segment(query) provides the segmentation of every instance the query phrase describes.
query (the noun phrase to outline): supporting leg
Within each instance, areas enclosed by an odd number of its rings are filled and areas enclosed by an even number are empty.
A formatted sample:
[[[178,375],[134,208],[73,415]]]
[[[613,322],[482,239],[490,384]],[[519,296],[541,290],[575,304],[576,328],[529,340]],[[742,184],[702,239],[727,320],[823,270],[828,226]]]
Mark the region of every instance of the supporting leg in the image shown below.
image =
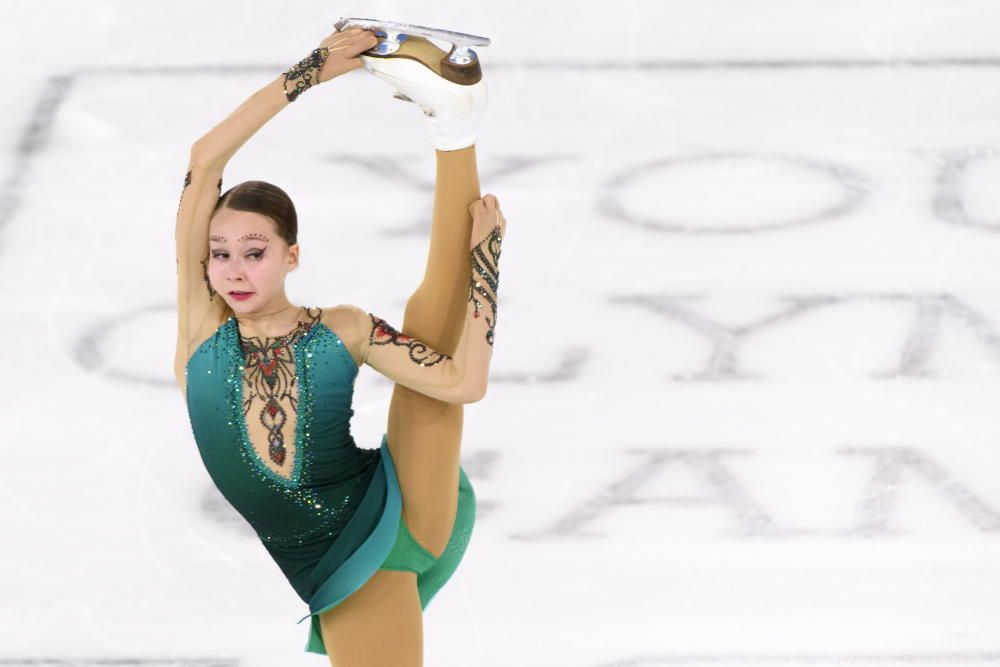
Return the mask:
[[[439,556],[446,546],[456,516],[459,472],[459,458],[464,406],[440,401],[396,384],[389,407],[387,435],[389,447],[394,460],[403,498],[403,517],[416,540],[435,556]],[[472,218],[468,206],[481,197],[474,145],[456,151],[436,151],[437,170],[432,227],[426,270],[421,284],[407,301],[401,330],[442,352],[452,354],[457,346],[464,326],[470,271],[469,248]]]
[[[416,584],[416,575],[411,572],[379,570],[359,589],[337,606],[319,615],[322,638],[332,667],[423,667],[423,637],[422,612]]]

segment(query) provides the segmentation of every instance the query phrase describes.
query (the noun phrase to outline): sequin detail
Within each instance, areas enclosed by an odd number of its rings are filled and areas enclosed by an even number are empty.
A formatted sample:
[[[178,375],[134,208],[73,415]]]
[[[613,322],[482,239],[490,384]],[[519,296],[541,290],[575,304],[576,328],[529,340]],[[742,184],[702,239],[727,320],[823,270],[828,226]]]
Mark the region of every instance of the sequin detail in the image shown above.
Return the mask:
[[[489,328],[486,335],[486,340],[489,345],[493,345],[497,314],[497,301],[499,282],[499,262],[502,238],[500,228],[498,224],[481,242],[474,247],[470,253],[471,262],[473,270],[469,283],[469,300],[474,302],[474,316],[478,318],[483,305],[480,298],[484,300],[489,304],[492,317],[484,316]]]
[[[375,345],[394,345],[407,348],[409,359],[423,367],[432,366],[444,360],[452,358],[448,355],[435,351],[425,343],[401,332],[394,328],[381,318],[369,313],[372,324],[368,339],[369,348]]]
[[[331,51],[326,47],[320,47],[313,50],[309,55],[287,70],[284,74],[284,86],[286,98],[289,103],[293,102],[306,90],[320,82],[319,74]],[[287,86],[289,82],[293,83],[293,88],[289,90]]]
[[[280,535],[270,533],[254,526],[262,542],[275,546],[300,544],[323,534],[333,535],[332,529],[344,520],[348,511],[352,509],[356,499],[354,495],[346,495],[335,505],[327,505],[311,485],[310,466],[313,454],[310,443],[314,404],[313,397],[313,359],[316,345],[333,345],[349,356],[336,333],[320,322],[315,323],[296,343],[294,347],[299,388],[296,434],[296,450],[291,477],[287,478],[271,470],[259,457],[250,440],[242,410],[242,385],[245,368],[239,343],[238,321],[231,316],[220,329],[222,346],[228,355],[227,374],[225,384],[230,426],[236,424],[241,442],[240,455],[253,477],[296,505],[307,509],[316,519],[307,529]]]
[[[258,416],[267,430],[269,458],[280,466],[284,464],[288,450],[284,444],[285,426],[290,412],[298,416],[298,375],[296,371],[300,362],[295,352],[297,342],[319,321],[322,311],[314,317],[307,309],[307,314],[313,317],[312,321],[299,321],[291,332],[277,337],[248,337],[240,333],[240,346],[245,365],[244,382],[241,386],[243,405],[244,422],[247,418],[254,398],[259,398],[263,404]],[[296,459],[300,438],[296,438]],[[288,406],[283,403],[283,399],[287,400]]]

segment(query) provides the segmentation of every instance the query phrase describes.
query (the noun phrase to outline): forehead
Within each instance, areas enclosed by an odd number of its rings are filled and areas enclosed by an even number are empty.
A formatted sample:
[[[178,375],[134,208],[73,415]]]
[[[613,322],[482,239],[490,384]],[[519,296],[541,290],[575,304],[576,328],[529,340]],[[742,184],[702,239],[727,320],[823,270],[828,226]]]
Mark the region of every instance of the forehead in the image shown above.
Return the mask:
[[[271,219],[259,213],[227,209],[220,209],[213,217],[210,224],[209,240],[218,243],[235,242],[252,238],[269,241],[275,239],[275,227]]]

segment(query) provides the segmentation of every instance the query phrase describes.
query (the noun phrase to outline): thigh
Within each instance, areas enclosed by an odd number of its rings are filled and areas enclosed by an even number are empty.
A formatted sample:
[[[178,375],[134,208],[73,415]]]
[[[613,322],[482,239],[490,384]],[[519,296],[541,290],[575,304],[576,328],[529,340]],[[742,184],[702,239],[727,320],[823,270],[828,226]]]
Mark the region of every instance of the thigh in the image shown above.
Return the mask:
[[[394,388],[389,410],[387,436],[389,449],[394,461],[403,501],[402,516],[414,538],[435,557],[440,555],[449,541],[457,510],[461,441],[464,411],[462,404],[451,404],[436,400],[397,384]]]
[[[393,457],[403,498],[403,515],[416,539],[435,556],[440,555],[448,542],[456,514],[459,476],[459,458],[464,410],[464,405],[443,402],[396,384],[390,403],[387,428],[388,444]],[[430,245],[423,281],[407,302],[402,327],[405,332],[447,355],[453,353],[464,330],[471,272],[469,253],[472,219],[469,206],[480,197],[475,150],[473,146],[459,151],[437,152],[437,169]]]
[[[322,636],[332,667],[383,667],[387,665],[402,667],[423,667],[423,637],[422,614],[415,574],[411,572],[378,570],[363,586],[337,606],[319,615]]]

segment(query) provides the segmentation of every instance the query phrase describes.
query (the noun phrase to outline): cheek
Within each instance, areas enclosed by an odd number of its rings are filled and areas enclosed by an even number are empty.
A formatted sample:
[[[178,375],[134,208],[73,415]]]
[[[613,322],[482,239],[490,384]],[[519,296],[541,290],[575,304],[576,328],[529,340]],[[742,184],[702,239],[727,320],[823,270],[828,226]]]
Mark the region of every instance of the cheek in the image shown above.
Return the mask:
[[[248,273],[260,282],[268,284],[280,284],[284,275],[280,258],[270,257],[247,265]]]
[[[211,279],[217,277],[220,272],[221,266],[220,262],[214,259],[209,259],[207,263],[207,272]]]

